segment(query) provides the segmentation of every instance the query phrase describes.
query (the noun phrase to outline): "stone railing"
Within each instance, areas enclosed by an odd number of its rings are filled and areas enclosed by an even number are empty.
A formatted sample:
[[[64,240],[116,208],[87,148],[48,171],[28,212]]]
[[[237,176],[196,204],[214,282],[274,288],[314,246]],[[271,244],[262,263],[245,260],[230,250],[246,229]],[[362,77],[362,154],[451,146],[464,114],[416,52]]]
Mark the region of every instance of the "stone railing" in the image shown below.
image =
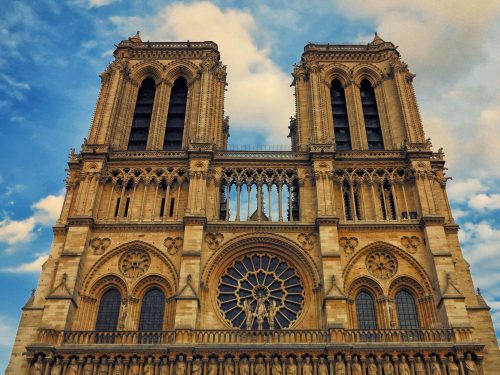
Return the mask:
[[[397,329],[375,330],[343,329],[339,328],[327,330],[289,330],[271,331],[267,330],[257,331],[233,330],[183,330],[150,332],[130,331],[101,332],[93,331],[60,331],[48,329],[40,329],[38,339],[39,343],[55,345],[94,345],[98,344],[131,345],[142,345],[153,344],[157,345],[180,344],[197,344],[201,345],[218,344],[296,344],[300,345],[319,344],[392,343],[391,344],[416,342],[423,343],[445,343],[472,342],[472,337],[470,328],[440,329],[423,329],[405,330]]]

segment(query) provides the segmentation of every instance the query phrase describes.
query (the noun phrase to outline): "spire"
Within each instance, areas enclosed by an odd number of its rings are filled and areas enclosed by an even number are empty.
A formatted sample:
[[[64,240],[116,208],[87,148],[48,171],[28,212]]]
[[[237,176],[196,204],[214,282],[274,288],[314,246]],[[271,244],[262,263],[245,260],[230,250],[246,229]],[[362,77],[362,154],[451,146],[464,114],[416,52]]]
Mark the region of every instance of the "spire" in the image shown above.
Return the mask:
[[[142,43],[142,40],[140,36],[140,31],[136,31],[138,32],[133,36],[128,38],[129,40],[130,41],[134,43]]]
[[[386,42],[380,37],[379,37],[377,32],[375,32],[375,34],[374,38],[370,44],[374,45],[378,45],[383,44]]]
[[[479,307],[490,310],[490,308],[483,297],[479,288],[477,288],[477,296],[476,294],[477,300]]]

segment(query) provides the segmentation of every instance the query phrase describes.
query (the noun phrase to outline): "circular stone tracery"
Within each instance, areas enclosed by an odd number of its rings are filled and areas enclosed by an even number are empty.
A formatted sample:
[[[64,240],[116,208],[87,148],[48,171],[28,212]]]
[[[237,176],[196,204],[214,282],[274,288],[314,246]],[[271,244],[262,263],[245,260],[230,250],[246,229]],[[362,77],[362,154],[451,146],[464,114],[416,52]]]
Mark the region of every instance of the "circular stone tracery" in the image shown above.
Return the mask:
[[[150,257],[145,250],[131,250],[123,254],[119,262],[119,268],[122,274],[127,277],[133,278],[138,277],[144,274],[148,269],[150,265]]]
[[[303,307],[304,295],[304,289],[301,280],[296,271],[284,260],[277,256],[264,253],[255,253],[250,255],[246,255],[235,261],[222,275],[218,286],[217,299],[219,307],[226,321],[234,327],[244,329],[280,329],[290,327],[297,318]]]
[[[391,254],[387,252],[383,251],[377,251],[367,255],[366,260],[366,267],[371,274],[378,278],[382,279],[386,279],[392,277],[396,272],[398,267],[396,258]]]

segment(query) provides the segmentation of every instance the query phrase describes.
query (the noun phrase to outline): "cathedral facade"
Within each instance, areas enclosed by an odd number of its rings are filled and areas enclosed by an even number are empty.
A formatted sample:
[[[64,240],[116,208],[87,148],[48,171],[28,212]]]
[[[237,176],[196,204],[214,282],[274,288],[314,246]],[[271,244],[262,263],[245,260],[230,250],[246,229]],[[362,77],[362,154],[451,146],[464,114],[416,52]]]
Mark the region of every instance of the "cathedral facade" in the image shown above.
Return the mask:
[[[228,150],[229,119],[223,115],[226,72],[215,42],[143,42],[138,34],[118,44],[113,61],[101,75],[102,84],[89,133],[78,154],[71,150],[63,211],[54,228],[54,240],[36,290],[24,307],[7,374],[66,375],[476,375],[500,374],[500,355],[489,309],[481,295],[474,290],[469,267],[462,254],[446,192],[445,160],[442,151],[434,152],[424,132],[412,84],[413,76],[393,45],[377,36],[368,44],[308,44],[293,71],[296,111],[289,124],[291,145],[290,151]]]

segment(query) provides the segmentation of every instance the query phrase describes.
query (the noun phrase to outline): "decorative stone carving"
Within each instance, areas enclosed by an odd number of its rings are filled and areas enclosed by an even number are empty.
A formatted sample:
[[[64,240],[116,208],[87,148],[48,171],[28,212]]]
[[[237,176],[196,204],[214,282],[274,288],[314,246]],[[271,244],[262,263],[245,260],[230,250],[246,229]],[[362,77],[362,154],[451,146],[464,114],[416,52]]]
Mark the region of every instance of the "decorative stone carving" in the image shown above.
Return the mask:
[[[217,250],[224,239],[224,237],[222,233],[217,233],[213,232],[211,233],[207,233],[205,237],[209,248],[212,250]]]
[[[338,354],[337,357],[337,359],[335,365],[335,374],[338,375],[346,375],[346,366],[343,359],[342,355]]]
[[[309,251],[313,249],[316,241],[316,237],[315,234],[311,233],[302,233],[298,234],[297,239],[302,246],[304,250],[305,250]]]
[[[297,375],[297,366],[293,357],[290,356],[288,359],[286,366],[286,375]]]
[[[411,375],[410,369],[409,365],[405,356],[402,356],[399,364],[398,369],[399,375]]]
[[[368,254],[366,258],[366,267],[369,272],[374,276],[380,279],[387,279],[391,277],[396,273],[398,265],[395,257],[391,254],[385,251],[375,251],[375,252]]]
[[[283,374],[282,365],[280,361],[278,356],[275,356],[272,361],[271,371],[272,375],[281,375]]]
[[[353,362],[351,368],[351,374],[354,375],[362,375],[362,366],[357,355],[353,357]]]
[[[174,237],[176,238],[171,237],[167,237],[164,241],[164,245],[166,246],[167,250],[167,251],[170,255],[174,255],[178,253],[177,252],[182,250],[183,240],[181,237]]]
[[[467,353],[466,358],[464,362],[467,375],[477,375],[478,373],[478,371],[474,360],[472,357],[471,353]]]
[[[195,358],[192,364],[192,375],[201,375],[202,373],[202,364],[199,358]]]
[[[217,301],[222,314],[230,325],[236,328],[257,330],[266,329],[281,329],[290,327],[297,318],[302,310],[304,301],[304,287],[297,271],[291,267],[287,262],[278,256],[265,253],[252,253],[235,260],[221,277],[217,292]]]
[[[328,375],[328,367],[325,358],[323,356],[319,358],[318,367],[318,375]]]
[[[407,236],[403,236],[402,238],[401,236],[401,244],[406,248],[408,252],[412,253],[416,253],[421,242],[420,238],[416,236],[410,236],[412,237]]]
[[[108,238],[101,238],[97,237],[91,240],[91,246],[93,250],[95,255],[102,255],[105,251],[110,245],[112,241]]]
[[[30,373],[30,374],[35,375],[42,375],[43,373],[43,357],[42,355],[38,355],[35,361],[32,366]]]
[[[302,375],[313,375],[313,369],[311,359],[309,356],[306,356],[304,360],[304,362],[302,366]]]
[[[239,363],[239,374],[242,375],[249,375],[249,363],[247,358],[245,356]]]
[[[138,250],[131,250],[122,255],[119,262],[119,268],[122,274],[127,277],[131,278],[135,278],[140,276],[144,274],[149,268],[151,261],[150,257],[146,251],[137,249]]]
[[[343,251],[348,254],[352,254],[359,243],[358,239],[355,237],[341,237],[339,240],[339,244]]]

